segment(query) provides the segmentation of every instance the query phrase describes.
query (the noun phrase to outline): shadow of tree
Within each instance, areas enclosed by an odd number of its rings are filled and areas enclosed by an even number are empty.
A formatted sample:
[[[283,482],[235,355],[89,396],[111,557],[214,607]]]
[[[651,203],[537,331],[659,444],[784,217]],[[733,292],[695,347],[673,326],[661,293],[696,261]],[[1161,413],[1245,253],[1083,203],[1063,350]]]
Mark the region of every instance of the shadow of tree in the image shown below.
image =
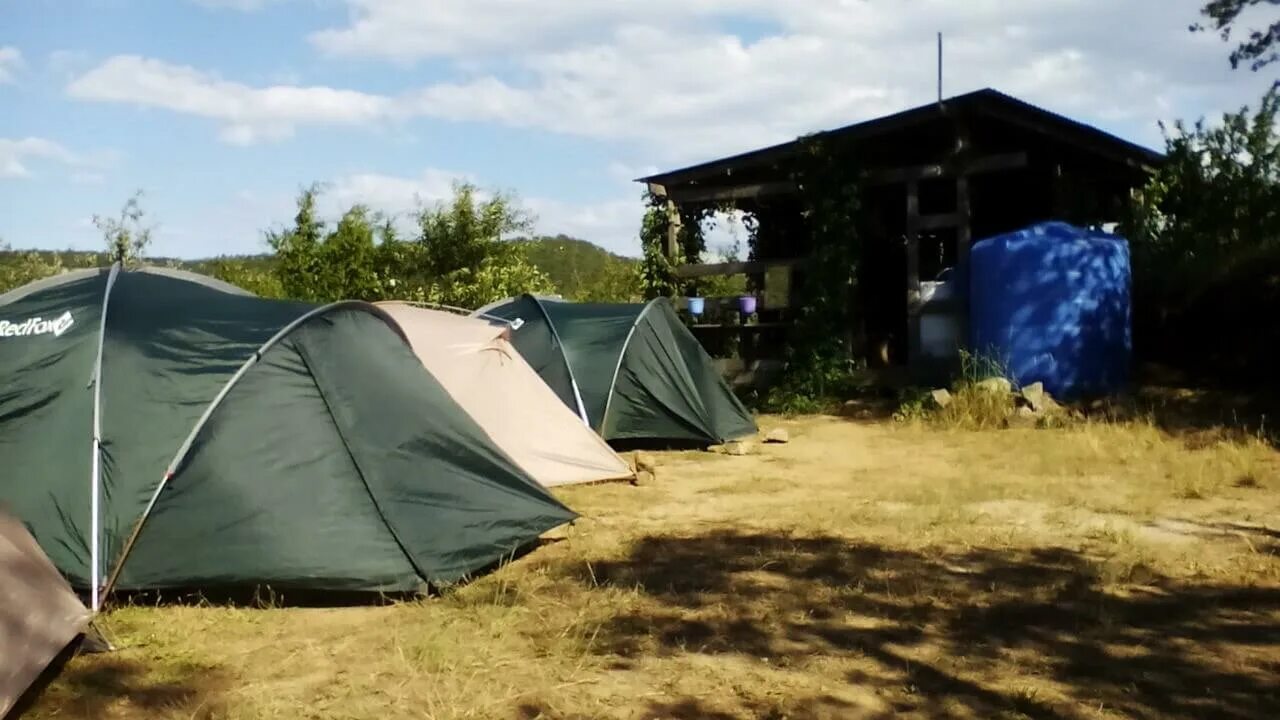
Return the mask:
[[[1244,391],[1214,385],[1203,382],[1195,383],[1180,374],[1160,368],[1144,368],[1141,385],[1137,386],[1132,396],[1123,402],[1099,403],[1096,408],[1103,416],[1124,419],[1140,416],[1150,417],[1157,427],[1173,436],[1183,438],[1190,448],[1204,447],[1220,441],[1240,441],[1246,438],[1259,438],[1280,449],[1280,387],[1257,387]]]
[[[228,684],[225,675],[216,668],[186,663],[151,669],[140,662],[109,655],[96,655],[71,659],[60,665],[57,677],[50,677],[39,697],[34,696],[24,705],[21,717],[27,720],[50,717],[98,720],[107,718],[160,717],[168,716],[206,720],[221,717],[226,708],[222,696]]]
[[[577,565],[571,572],[578,580],[638,589],[653,602],[608,621],[597,637],[596,652],[628,658],[681,653],[734,654],[797,669],[816,657],[849,659],[860,664],[845,680],[891,700],[893,715],[953,716],[961,708],[968,717],[1096,718],[1084,709],[1101,707],[1129,718],[1280,718],[1280,691],[1272,680],[1280,666],[1280,588],[1186,583],[1145,570],[1143,584],[1108,589],[1094,562],[1074,550],[1050,547],[1022,550],[981,549],[934,555],[854,543],[841,538],[719,531],[691,537],[650,537],[639,541],[625,560]],[[821,698],[795,698],[778,708],[748,707],[748,717],[811,718],[842,716]],[[652,706],[651,717],[734,717],[690,699]]]

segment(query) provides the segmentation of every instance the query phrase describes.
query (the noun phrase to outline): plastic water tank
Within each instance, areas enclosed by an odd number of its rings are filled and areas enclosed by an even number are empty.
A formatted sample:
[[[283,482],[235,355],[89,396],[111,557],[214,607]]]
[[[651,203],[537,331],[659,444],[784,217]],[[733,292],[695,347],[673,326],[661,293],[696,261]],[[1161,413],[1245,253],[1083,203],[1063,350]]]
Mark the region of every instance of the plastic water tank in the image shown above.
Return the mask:
[[[1115,393],[1127,384],[1131,350],[1130,299],[1130,255],[1127,241],[1115,235],[1052,221],[980,241],[971,248],[969,271],[970,316],[970,347],[973,352],[1001,363],[1019,385],[1042,381],[1048,391],[1059,397],[1068,398]]]

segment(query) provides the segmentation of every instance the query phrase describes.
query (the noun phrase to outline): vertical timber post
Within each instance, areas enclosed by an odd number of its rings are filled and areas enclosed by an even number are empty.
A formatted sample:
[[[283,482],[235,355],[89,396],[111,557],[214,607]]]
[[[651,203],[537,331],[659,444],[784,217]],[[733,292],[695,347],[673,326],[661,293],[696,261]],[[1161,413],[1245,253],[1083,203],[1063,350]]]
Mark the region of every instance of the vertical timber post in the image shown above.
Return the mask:
[[[921,359],[922,340],[920,330],[921,290],[919,271],[920,262],[919,249],[920,216],[919,209],[919,182],[911,179],[906,186],[906,273],[908,353],[907,363],[910,368],[916,366]]]
[[[956,229],[956,266],[952,273],[967,275],[972,237],[972,211],[970,199],[970,178],[966,173],[963,161],[970,148],[970,138],[967,125],[963,122],[957,122],[956,153],[962,159],[961,168],[956,179],[956,212],[959,222]],[[956,300],[953,310],[959,332],[961,348],[969,348],[969,290],[967,278],[952,277],[953,288],[957,286],[964,291],[959,295],[952,293]]]

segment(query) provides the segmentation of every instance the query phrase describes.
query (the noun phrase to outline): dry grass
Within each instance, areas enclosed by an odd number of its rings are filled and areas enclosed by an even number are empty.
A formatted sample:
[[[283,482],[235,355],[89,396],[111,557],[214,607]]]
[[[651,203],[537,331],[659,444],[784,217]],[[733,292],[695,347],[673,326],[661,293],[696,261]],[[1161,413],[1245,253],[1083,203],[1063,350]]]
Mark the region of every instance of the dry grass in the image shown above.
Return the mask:
[[[35,718],[688,718],[1175,718],[1280,718],[1280,558],[1280,452],[1249,437],[1190,444],[1149,424],[1087,424],[1064,430],[968,432],[828,418],[766,420],[789,427],[793,441],[744,458],[696,453],[660,453],[658,479],[648,486],[605,485],[568,490],[564,497],[586,517],[559,538],[500,571],[435,599],[373,607],[322,609],[251,609],[221,606],[118,609],[104,620],[122,651],[73,660],[31,711]]]

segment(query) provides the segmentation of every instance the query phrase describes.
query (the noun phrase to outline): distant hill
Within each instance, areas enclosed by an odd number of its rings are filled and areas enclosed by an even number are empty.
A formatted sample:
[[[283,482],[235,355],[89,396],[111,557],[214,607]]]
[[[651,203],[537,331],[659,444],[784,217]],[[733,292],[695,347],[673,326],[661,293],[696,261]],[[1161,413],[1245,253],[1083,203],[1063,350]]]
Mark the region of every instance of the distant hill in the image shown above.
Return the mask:
[[[638,264],[638,260],[614,254],[588,241],[561,235],[551,237],[541,237],[516,241],[523,245],[530,261],[549,276],[562,295],[577,300],[609,299],[597,296],[606,288],[617,288],[619,274],[628,274]]]
[[[638,299],[640,291],[635,272],[638,260],[613,254],[587,241],[561,235],[517,240],[525,249],[531,262],[550,277],[560,294],[570,299],[586,301],[624,301]],[[0,292],[38,277],[60,268],[67,269],[106,266],[106,253],[82,251],[8,251],[0,250]],[[149,264],[174,267],[229,280],[229,271],[234,270],[236,279],[247,275],[260,277],[269,274],[274,258],[268,254],[184,260],[154,257],[147,260]],[[29,267],[33,256],[40,267]],[[259,287],[247,287],[250,291],[261,292]]]

